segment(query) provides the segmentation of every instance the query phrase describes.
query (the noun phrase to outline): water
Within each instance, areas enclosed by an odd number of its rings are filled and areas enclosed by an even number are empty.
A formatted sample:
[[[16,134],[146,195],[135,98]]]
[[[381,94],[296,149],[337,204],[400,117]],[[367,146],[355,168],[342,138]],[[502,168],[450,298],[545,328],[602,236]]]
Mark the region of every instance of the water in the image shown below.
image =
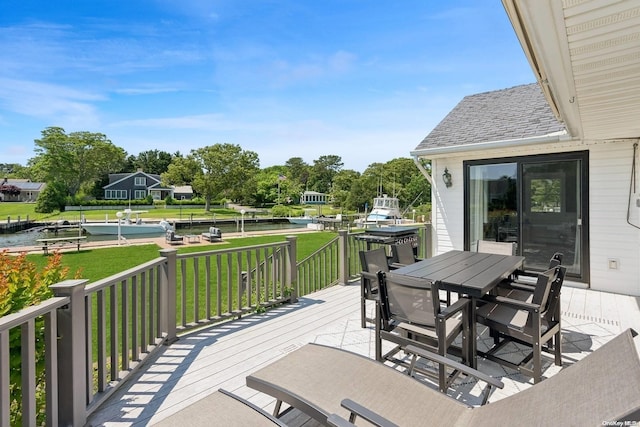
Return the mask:
[[[9,234],[0,234],[0,248],[28,246],[33,246],[37,245],[36,239],[60,237],[71,237],[80,235],[77,228],[71,228],[69,229],[59,230],[57,234],[53,231],[26,231]],[[246,220],[244,224],[244,232],[249,233],[252,231],[277,230],[301,228],[305,228],[305,225],[291,224],[287,222],[271,223],[273,222],[252,222]],[[187,234],[199,234],[204,232],[208,232],[209,225],[190,226],[177,228],[176,234],[182,235]],[[224,238],[224,233],[241,232],[241,225],[233,223],[220,223],[215,226],[221,230]],[[87,242],[118,240],[116,235],[87,235]],[[160,237],[157,234],[146,235],[142,234],[129,237],[132,238],[139,238]]]

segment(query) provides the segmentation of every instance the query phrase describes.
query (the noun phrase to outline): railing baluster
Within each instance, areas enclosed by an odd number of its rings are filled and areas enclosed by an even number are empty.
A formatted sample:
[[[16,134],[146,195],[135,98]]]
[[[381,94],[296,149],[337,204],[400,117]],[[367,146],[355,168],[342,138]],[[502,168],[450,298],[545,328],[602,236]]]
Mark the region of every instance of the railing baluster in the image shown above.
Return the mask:
[[[10,427],[10,353],[9,340],[10,330],[0,331],[0,427]]]
[[[227,299],[227,312],[228,314],[232,313],[232,255],[227,253],[226,260],[227,260],[226,265],[227,281],[226,279]]]
[[[128,325],[129,323],[129,309],[128,280],[126,279],[121,281],[121,335],[122,333],[121,342],[121,355],[122,359],[121,366],[124,371],[128,370],[130,366],[129,353],[130,338]]]
[[[211,319],[211,296],[212,298],[211,291],[211,257],[206,255],[205,260],[205,317],[207,320]]]
[[[139,305],[138,296],[138,276],[133,276],[131,279],[131,360],[135,361],[139,360],[139,311],[138,303]]]
[[[181,308],[182,306],[181,313],[181,323],[182,327],[186,327],[187,323],[187,292],[186,269],[186,259],[181,259],[180,266],[181,270]]]
[[[199,265],[198,260],[200,259],[196,256],[193,260],[193,273],[194,277],[193,284],[193,309],[194,311],[193,316],[193,320],[194,324],[198,324],[200,320],[199,313],[200,308],[199,297]]]
[[[35,349],[35,319],[31,318],[21,325],[21,380],[22,402],[22,422],[23,426],[32,426],[36,425],[36,394],[35,389],[36,383],[35,379],[36,375],[35,359],[36,354]]]
[[[97,350],[98,392],[102,392],[106,389],[107,361],[106,353],[107,345],[107,337],[106,330],[107,326],[106,317],[106,311],[105,290],[101,290],[97,291],[97,300],[96,304],[97,310]]]
[[[117,321],[118,317],[117,303],[118,301],[116,287],[111,285],[110,290],[110,331],[111,335],[110,352],[110,359],[111,365],[110,380],[113,381],[118,378],[118,365],[119,361],[118,350],[118,325]]]
[[[92,341],[93,334],[92,321],[93,323],[91,297],[90,295],[85,295],[85,314],[84,318],[85,326],[85,341],[86,349],[85,354],[87,370],[86,375],[86,392],[90,401],[92,399],[94,386],[93,377],[93,339]]]
[[[236,272],[237,294],[237,311],[239,314],[242,313],[242,288],[243,286],[242,279],[243,263],[242,250],[238,254],[236,262]]]
[[[149,325],[147,321],[147,306],[149,302],[147,298],[147,290],[148,286],[147,281],[147,276],[150,271],[143,271],[140,276],[140,324],[140,344],[142,352],[146,352],[148,347],[147,337]]]
[[[57,321],[55,310],[49,312],[44,315],[45,329],[45,354],[46,412],[47,425],[51,427],[58,427],[58,383],[59,385],[57,367],[58,369],[57,328]],[[88,376],[92,376],[92,370],[88,369]]]
[[[216,312],[216,316],[220,317],[222,314],[222,263],[221,254],[217,254],[216,257],[217,276],[216,281],[216,294],[217,298],[216,305],[217,307]]]

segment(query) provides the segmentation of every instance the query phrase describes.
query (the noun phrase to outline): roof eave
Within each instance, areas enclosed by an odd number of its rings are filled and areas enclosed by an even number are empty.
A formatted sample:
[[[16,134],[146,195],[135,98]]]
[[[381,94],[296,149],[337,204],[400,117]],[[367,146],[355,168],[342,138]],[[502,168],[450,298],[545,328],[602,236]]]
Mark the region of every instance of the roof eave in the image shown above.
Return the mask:
[[[437,147],[415,150],[409,153],[411,156],[425,158],[427,159],[466,152],[482,151],[482,150],[506,148],[512,147],[555,143],[568,141],[574,139],[565,131],[550,134],[532,137],[474,143],[451,146]]]

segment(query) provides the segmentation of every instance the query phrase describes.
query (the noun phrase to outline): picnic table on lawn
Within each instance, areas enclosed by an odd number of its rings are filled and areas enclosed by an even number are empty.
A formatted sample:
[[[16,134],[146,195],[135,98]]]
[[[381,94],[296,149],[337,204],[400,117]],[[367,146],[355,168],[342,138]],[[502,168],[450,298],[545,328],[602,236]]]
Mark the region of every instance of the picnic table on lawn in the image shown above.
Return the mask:
[[[86,240],[87,236],[76,236],[74,237],[67,237],[49,238],[37,239],[37,242],[43,244],[42,248],[46,256],[48,253],[49,247],[56,245],[60,246],[64,246],[66,244],[73,244],[77,245],[77,249],[79,252],[82,241]]]

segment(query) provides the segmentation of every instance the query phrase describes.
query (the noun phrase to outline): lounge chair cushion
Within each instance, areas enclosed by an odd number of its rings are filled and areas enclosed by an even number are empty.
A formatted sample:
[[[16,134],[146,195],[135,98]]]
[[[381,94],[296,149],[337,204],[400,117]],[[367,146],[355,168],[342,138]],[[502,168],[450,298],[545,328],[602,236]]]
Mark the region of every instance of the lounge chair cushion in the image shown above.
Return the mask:
[[[159,427],[187,426],[192,427],[207,427],[215,425],[232,427],[233,426],[285,426],[267,413],[257,408],[248,402],[222,391],[216,391],[208,396],[182,409],[170,416],[153,425]]]
[[[447,397],[439,392],[392,368],[368,358],[343,350],[312,344],[308,344],[294,351],[247,377],[247,385],[271,395],[278,394],[274,389],[285,390],[289,397],[283,400],[288,403],[295,401],[294,406],[324,424],[331,413],[335,413],[348,420],[349,414],[341,405],[342,399],[349,398],[373,410],[380,415],[401,426],[416,425],[416,420],[422,420],[426,423],[419,425],[451,426],[451,419],[468,409],[467,405]]]

